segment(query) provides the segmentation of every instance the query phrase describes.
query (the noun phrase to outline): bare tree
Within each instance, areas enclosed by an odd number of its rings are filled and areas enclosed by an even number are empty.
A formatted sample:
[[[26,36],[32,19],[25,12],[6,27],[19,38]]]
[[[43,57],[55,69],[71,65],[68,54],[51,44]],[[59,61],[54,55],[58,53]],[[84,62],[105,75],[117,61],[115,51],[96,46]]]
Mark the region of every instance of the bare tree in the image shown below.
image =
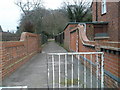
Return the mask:
[[[43,30],[44,30],[48,32],[53,35],[54,35],[62,31],[63,31],[63,30],[65,26],[68,21],[68,19],[66,15],[64,15],[66,14],[61,11],[63,10],[51,10],[48,12],[50,13],[44,16],[42,22],[43,26]]]
[[[65,26],[68,21],[68,18],[66,14],[66,11],[62,10],[63,9],[53,10],[49,10],[45,9],[42,5],[42,1],[41,3],[40,0],[32,0],[32,2],[29,1],[31,0],[27,0],[27,2],[23,2],[19,0],[19,1],[16,2],[16,5],[20,7],[23,12],[20,22],[20,26],[19,31],[21,32],[25,31],[26,32],[38,33],[45,32],[52,36],[52,35],[56,34],[60,32],[64,29]]]
[[[31,10],[32,10],[40,7],[44,5],[41,4],[43,3],[42,0],[28,0],[25,2],[24,2],[21,0],[16,0],[15,3],[19,8],[20,6],[20,8],[26,16]]]

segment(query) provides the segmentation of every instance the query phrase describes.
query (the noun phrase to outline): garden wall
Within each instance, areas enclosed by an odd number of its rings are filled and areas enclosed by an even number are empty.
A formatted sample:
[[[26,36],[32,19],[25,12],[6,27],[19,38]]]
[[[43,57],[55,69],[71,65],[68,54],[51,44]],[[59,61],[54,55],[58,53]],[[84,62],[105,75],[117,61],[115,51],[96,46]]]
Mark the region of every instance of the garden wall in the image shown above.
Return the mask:
[[[1,41],[0,44],[0,70],[1,70],[0,74],[2,78],[2,80],[7,76],[9,75],[17,69],[22,65],[28,61],[31,57],[41,51],[40,37],[39,35],[25,32],[24,31],[21,35],[20,41]]]

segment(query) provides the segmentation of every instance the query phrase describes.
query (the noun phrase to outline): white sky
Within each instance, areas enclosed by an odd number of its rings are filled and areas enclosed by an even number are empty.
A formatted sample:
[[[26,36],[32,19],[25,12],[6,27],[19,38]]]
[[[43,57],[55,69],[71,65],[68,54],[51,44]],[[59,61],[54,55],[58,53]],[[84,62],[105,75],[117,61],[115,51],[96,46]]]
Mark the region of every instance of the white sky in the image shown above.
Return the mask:
[[[18,26],[19,25],[20,15],[22,12],[18,6],[14,4],[14,1],[18,1],[16,0],[0,0],[0,24],[2,27],[3,31],[8,31],[6,30],[12,31],[16,31],[16,26]],[[43,0],[44,3],[43,3],[46,8],[56,9],[60,7],[61,3],[64,1],[71,1],[69,0]],[[25,1],[27,0],[23,0],[21,1]]]
[[[18,25],[18,21],[20,17],[20,9],[14,4],[14,0],[1,0],[0,5],[0,25],[1,25],[3,30],[5,31],[10,30],[16,30],[16,26]]]

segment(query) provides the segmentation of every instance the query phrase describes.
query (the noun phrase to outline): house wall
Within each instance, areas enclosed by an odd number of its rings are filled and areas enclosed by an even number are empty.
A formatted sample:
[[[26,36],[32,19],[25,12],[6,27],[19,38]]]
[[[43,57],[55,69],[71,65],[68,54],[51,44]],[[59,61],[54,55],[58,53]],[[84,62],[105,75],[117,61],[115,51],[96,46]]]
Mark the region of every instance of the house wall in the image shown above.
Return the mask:
[[[119,42],[120,40],[120,0],[119,3],[119,8],[118,9],[119,13],[118,14],[119,18],[118,23],[119,21],[119,25],[118,25],[119,27],[118,34],[119,32],[118,36]]]
[[[64,31],[64,36],[67,36],[65,37],[64,38],[64,45],[65,49],[70,50],[69,48],[70,48],[69,44],[70,46],[70,30],[77,26],[77,24],[69,24]]]
[[[118,26],[119,21],[118,18],[120,10],[119,7],[119,3],[117,2],[108,2],[106,3],[107,9],[107,13],[105,14],[101,14],[101,2],[97,2],[97,6],[98,8],[97,12],[98,16],[98,21],[100,22],[101,21],[108,22],[108,32],[107,32],[110,38],[109,40],[112,41],[120,41],[120,39],[118,39],[118,38],[119,32],[118,34],[119,30],[119,24]],[[93,2],[92,5],[92,17],[93,19],[91,20],[96,21],[96,2]]]
[[[6,76],[8,76],[9,75],[22,65],[28,61],[31,57],[41,50],[40,46],[40,42],[39,35],[30,33],[22,33],[20,41],[12,41],[0,42],[0,63],[1,61],[0,66],[0,68],[2,72],[0,72],[0,73],[2,77],[3,80]]]

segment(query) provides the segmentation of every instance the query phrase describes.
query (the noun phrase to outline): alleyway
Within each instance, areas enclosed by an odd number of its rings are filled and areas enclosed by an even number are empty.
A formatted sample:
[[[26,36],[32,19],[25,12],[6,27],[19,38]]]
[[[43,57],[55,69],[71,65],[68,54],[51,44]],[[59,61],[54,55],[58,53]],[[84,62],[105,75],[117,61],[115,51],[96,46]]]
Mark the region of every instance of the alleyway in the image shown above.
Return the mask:
[[[3,83],[3,86],[28,86],[28,88],[44,88],[42,87],[46,88],[47,86],[47,73],[46,58],[46,53],[51,52],[66,52],[66,50],[61,47],[54,42],[48,42],[48,44],[46,44],[43,48],[42,53],[40,53],[36,55],[24,65],[16,71],[10,76],[5,79],[2,83]]]
[[[46,53],[55,52],[67,52],[67,51],[55,43],[55,42],[51,41],[53,42],[49,42],[43,47],[42,51],[43,52],[36,55],[30,60],[20,68],[13,73],[13,74],[6,78],[3,82],[3,86],[7,87],[14,86],[27,86],[29,88],[46,88],[48,87],[47,80],[47,64]],[[64,87],[63,83],[64,84],[65,83],[64,80],[65,76],[64,61],[64,57],[61,57],[61,84],[62,82],[61,86]],[[56,74],[55,78],[56,78],[55,82],[55,86],[58,87],[58,58],[56,58],[55,65],[55,76]],[[72,82],[71,81],[71,58],[69,55],[68,60],[68,81],[69,79],[68,83]],[[80,62],[80,67],[79,65],[80,71],[80,80],[81,78],[80,84],[81,86],[79,87],[83,88],[83,77],[84,79],[83,70],[84,72],[83,67],[84,67]],[[74,78],[76,81],[77,77],[77,73],[78,75],[77,70],[78,66],[77,65],[78,60],[74,57]],[[52,68],[52,65],[49,65],[50,70],[50,74],[49,87],[52,87],[52,70],[53,72]],[[87,72],[87,87],[90,87],[90,73],[88,69]],[[95,78],[93,75],[93,87],[96,87]],[[77,85],[74,85],[74,87],[77,87]],[[68,87],[71,87],[69,84]],[[48,62],[51,63],[51,61]]]

